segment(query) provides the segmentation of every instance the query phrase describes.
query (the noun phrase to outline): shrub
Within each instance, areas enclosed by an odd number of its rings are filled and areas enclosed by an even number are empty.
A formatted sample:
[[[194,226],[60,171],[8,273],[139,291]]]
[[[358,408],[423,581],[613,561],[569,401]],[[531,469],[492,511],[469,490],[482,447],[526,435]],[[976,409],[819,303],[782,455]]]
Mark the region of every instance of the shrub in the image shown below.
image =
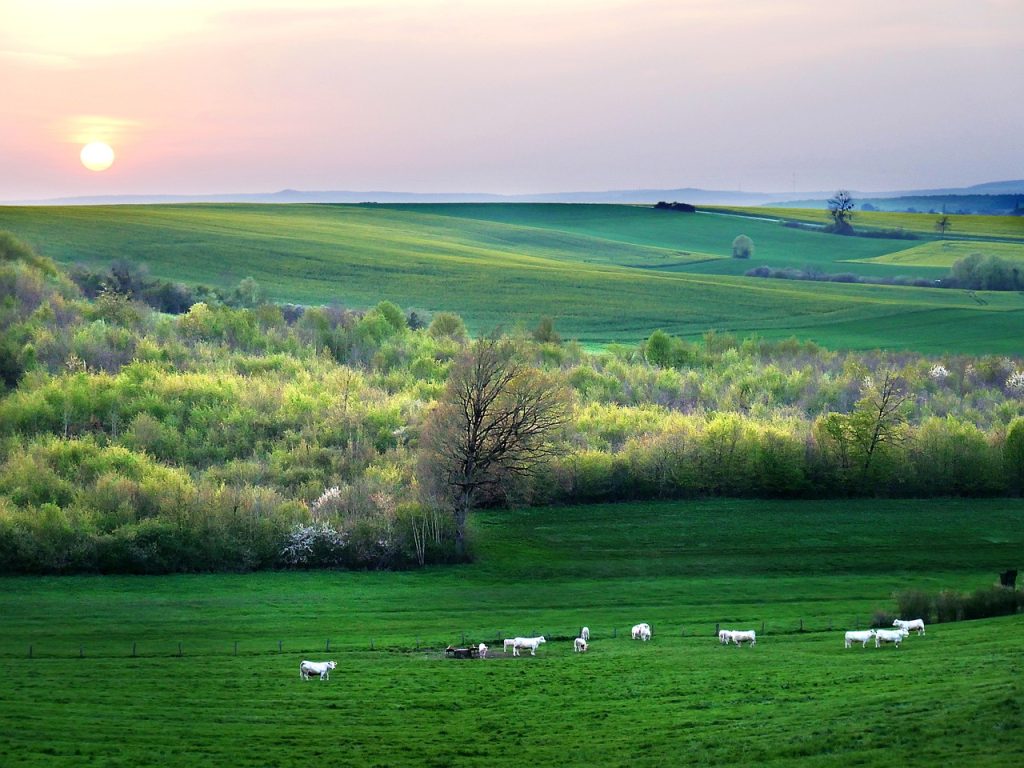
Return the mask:
[[[742,234],[733,239],[732,246],[732,254],[733,258],[742,259],[749,259],[753,256],[754,250],[754,244],[751,238]]]
[[[287,566],[299,568],[336,567],[343,564],[347,555],[348,537],[345,533],[336,530],[326,523],[315,523],[307,525],[296,524],[286,539],[280,554],[281,562]]]
[[[921,618],[928,624],[931,620],[932,614],[933,598],[925,592],[920,590],[904,590],[896,593],[895,597],[900,615],[892,618],[900,618],[908,620]],[[890,618],[889,625],[893,622]]]

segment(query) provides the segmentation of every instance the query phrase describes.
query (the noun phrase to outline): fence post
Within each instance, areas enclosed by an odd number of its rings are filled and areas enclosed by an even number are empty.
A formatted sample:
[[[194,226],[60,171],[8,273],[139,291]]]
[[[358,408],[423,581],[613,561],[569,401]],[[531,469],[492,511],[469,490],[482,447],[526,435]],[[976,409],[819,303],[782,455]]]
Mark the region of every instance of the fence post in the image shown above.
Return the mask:
[[[234,656],[237,656],[238,654],[238,643],[236,640],[234,643]]]
[[[612,637],[615,638],[617,637],[617,628],[615,628],[613,627],[612,633]]]
[[[374,642],[373,638],[370,638],[370,650],[374,650]]]
[[[180,658],[183,654],[182,653],[182,644],[180,641],[178,644],[178,655]]]
[[[136,656],[136,643],[137,642],[133,641],[132,648],[132,657],[135,658]]]
[[[716,622],[715,631],[715,635],[718,636],[721,630],[720,629],[720,622]]]
[[[284,641],[279,640],[279,653],[283,652],[282,651],[282,642]]]
[[[419,651],[420,647],[420,640],[418,636],[416,638],[416,650]]]
[[[84,658],[84,647],[82,646],[80,646],[80,658]]]

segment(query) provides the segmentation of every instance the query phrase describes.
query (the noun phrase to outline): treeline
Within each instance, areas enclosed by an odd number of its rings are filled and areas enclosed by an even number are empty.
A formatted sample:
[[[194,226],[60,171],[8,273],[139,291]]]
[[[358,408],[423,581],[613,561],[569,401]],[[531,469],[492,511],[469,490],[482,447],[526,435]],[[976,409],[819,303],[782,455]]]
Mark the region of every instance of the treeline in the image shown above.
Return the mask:
[[[979,290],[1014,291],[1024,290],[1024,270],[1018,263],[992,255],[974,253],[956,260],[945,277],[938,279],[914,278],[903,276],[886,277],[858,275],[851,273],[828,273],[812,268],[807,269],[758,267],[745,271],[746,276],[780,279],[848,283],[891,285]]]
[[[463,320],[449,313],[413,315],[385,301],[366,312],[319,306],[296,311],[267,303],[257,286],[247,285],[245,307],[211,298],[177,315],[156,311],[140,298],[146,282],[104,286],[91,299],[64,273],[16,242],[3,239],[0,266],[0,357],[7,391],[0,401],[0,571],[37,573],[238,570],[273,567],[401,568],[454,559],[452,515],[417,472],[420,430],[469,340]],[[932,358],[909,353],[840,353],[793,340],[774,342],[709,333],[697,344],[656,331],[642,344],[587,354],[574,342],[562,342],[550,318],[511,335],[524,361],[562,379],[573,394],[573,418],[558,440],[558,454],[531,478],[511,478],[484,500],[489,505],[729,495],[761,497],[904,496],[1019,494],[1024,486],[1024,369],[1019,360],[993,356]]]

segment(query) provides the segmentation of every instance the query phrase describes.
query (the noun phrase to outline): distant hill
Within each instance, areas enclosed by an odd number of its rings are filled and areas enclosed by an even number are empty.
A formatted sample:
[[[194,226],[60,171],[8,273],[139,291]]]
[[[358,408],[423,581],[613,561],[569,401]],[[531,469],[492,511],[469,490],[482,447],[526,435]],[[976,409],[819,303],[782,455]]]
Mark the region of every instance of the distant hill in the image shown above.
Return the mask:
[[[745,206],[766,205],[821,208],[834,190],[802,192],[797,200],[792,192],[751,192],[736,190],[713,190],[685,187],[681,188],[586,191],[507,195],[467,192],[422,193],[379,190],[304,190],[286,189],[275,192],[259,193],[176,194],[79,196],[56,199],[9,201],[5,204],[78,205],[196,203],[359,203],[363,202],[396,203],[538,202],[561,203],[655,203],[659,201],[675,201],[701,205],[724,205]],[[922,204],[909,204],[895,207],[888,203],[878,204],[880,200],[945,196],[967,196],[980,199],[971,205],[982,206],[981,196],[1024,196],[1024,180],[980,183],[969,187],[883,192],[852,192],[858,203],[868,202],[882,210],[904,210],[912,205],[920,210]],[[925,209],[939,207],[929,203]]]

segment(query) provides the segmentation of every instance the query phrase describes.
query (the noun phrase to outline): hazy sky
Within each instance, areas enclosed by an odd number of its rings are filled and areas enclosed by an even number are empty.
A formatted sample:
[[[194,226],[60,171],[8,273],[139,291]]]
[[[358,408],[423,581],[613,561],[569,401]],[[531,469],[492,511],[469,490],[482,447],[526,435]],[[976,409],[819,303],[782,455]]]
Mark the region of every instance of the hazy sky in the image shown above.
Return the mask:
[[[957,185],[1024,177],[1024,0],[861,0],[844,3],[792,0],[0,0],[0,200],[117,193],[274,191],[281,188],[428,191],[525,192],[683,186],[753,190],[885,189]],[[82,168],[78,149],[88,140],[106,141],[118,155],[113,167],[99,174]]]

